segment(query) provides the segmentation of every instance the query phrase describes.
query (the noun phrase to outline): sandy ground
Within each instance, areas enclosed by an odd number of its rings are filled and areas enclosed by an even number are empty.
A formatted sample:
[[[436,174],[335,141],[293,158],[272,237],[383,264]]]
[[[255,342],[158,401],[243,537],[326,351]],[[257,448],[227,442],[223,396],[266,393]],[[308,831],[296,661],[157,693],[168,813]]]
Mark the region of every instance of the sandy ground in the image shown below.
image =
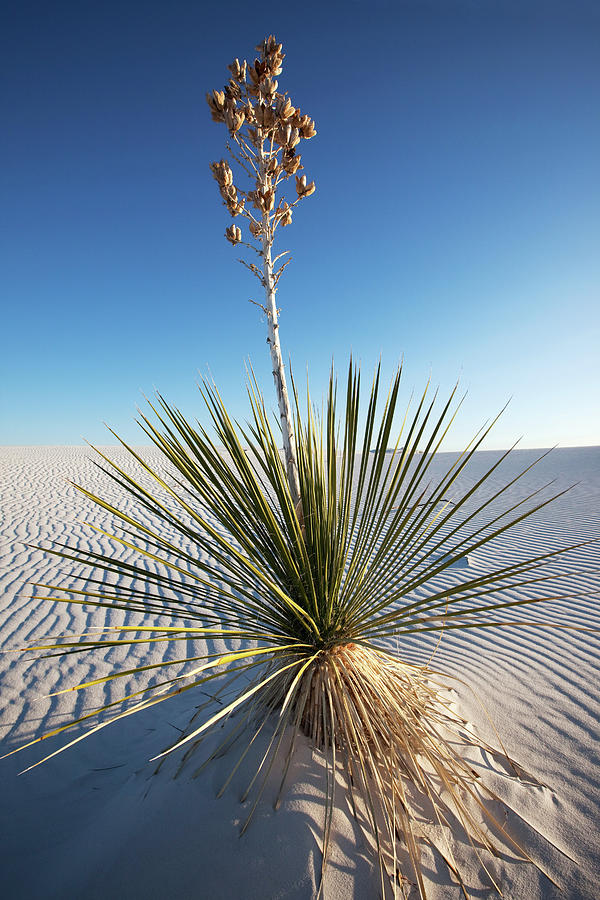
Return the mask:
[[[321,862],[317,839],[322,820],[319,760],[302,746],[294,779],[278,812],[273,811],[268,787],[253,824],[241,839],[237,834],[249,807],[238,800],[251,775],[251,760],[241,768],[221,800],[215,795],[238,757],[228,755],[194,777],[195,760],[173,781],[178,761],[170,758],[158,774],[148,760],[173,739],[195,710],[188,694],[109,727],[21,778],[16,773],[56,747],[42,744],[1,762],[0,865],[2,896],[9,900],[45,898],[175,898],[310,898]],[[494,721],[509,753],[540,780],[542,787],[516,785],[491,768],[488,777],[508,803],[507,827],[562,887],[562,893],[531,865],[515,861],[508,853],[497,868],[507,900],[592,900],[600,895],[600,717],[599,678],[600,634],[567,630],[518,627],[445,636],[435,656],[435,666],[471,684]],[[116,499],[116,490],[90,461],[91,450],[66,447],[0,448],[2,519],[0,538],[0,647],[10,651],[34,637],[124,621],[115,613],[46,602],[32,581],[68,586],[77,569],[26,545],[51,539],[127,552],[91,531],[85,522],[107,527],[110,517],[76,492],[68,478]],[[124,651],[116,647],[102,654],[36,661],[8,652],[0,656],[0,751],[4,752],[134,687],[126,677],[118,686],[97,686],[87,692],[43,699],[50,692],[106,674],[125,659]],[[515,499],[554,477],[557,489],[579,481],[570,493],[469,561],[470,567],[486,567],[599,536],[600,448],[557,449],[512,490]],[[341,803],[335,814],[335,846],[326,884],[326,898],[377,897],[377,879],[370,850]],[[562,587],[581,596],[538,606],[522,618],[598,627],[600,543],[573,552],[560,564],[569,574]],[[478,700],[466,687],[458,689],[456,701],[461,712],[493,743],[493,732]],[[432,900],[461,896],[433,861],[425,869]],[[499,485],[536,456],[534,451],[516,451],[494,482]],[[429,656],[433,642],[416,637],[397,648],[410,660]],[[470,484],[497,456],[481,451],[461,484]],[[493,895],[474,869],[468,873],[471,895],[482,900]],[[132,655],[136,664],[158,661],[165,650],[145,648]],[[449,578],[465,577],[458,569]]]

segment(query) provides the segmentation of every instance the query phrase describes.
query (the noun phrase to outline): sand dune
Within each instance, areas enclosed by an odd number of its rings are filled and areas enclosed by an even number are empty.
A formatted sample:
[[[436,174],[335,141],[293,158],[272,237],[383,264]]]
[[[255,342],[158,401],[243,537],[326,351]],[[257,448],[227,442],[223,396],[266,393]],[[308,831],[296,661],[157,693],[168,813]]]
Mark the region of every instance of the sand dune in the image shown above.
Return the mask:
[[[238,800],[251,774],[251,764],[242,766],[222,799],[215,796],[237,758],[228,754],[194,778],[194,761],[173,781],[178,760],[169,758],[156,776],[149,760],[184,727],[194,709],[188,694],[110,727],[19,779],[15,774],[44,755],[40,745],[1,762],[0,860],[3,896],[12,900],[44,898],[309,898],[314,890],[320,862],[317,840],[322,819],[319,763],[305,746],[281,809],[274,813],[267,791],[254,822],[241,839],[237,834],[246,809]],[[508,813],[507,826],[563,889],[562,893],[532,866],[507,857],[498,866],[504,894],[510,900],[592,900],[600,895],[600,635],[588,632],[523,627],[445,635],[434,656],[435,667],[461,678],[476,691],[457,685],[456,702],[486,740],[496,742],[482,703],[498,728],[508,752],[542,783],[536,786],[517,786],[488,761],[490,783],[520,815]],[[33,581],[68,587],[80,570],[26,545],[54,540],[126,554],[130,552],[93,532],[85,523],[109,527],[110,516],[77,493],[69,478],[116,500],[119,491],[93,464],[91,450],[65,447],[0,448],[2,523],[0,535],[0,647],[9,651],[36,637],[123,622],[118,613],[44,602]],[[0,656],[0,752],[4,752],[135,687],[128,678],[81,693],[44,699],[48,693],[106,674],[126,657],[123,649],[113,648],[101,654],[35,661],[9,652]],[[579,482],[567,495],[468,560],[469,568],[490,566],[599,537],[600,448],[557,449],[510,491],[515,500],[556,477],[555,490]],[[520,618],[598,628],[599,542],[573,551],[556,566],[567,573],[563,591],[582,595],[529,608]],[[336,843],[326,884],[329,899],[377,897],[377,876],[370,850],[341,804],[336,812]],[[426,873],[432,899],[453,898],[461,895],[431,860]],[[538,455],[535,451],[516,451],[488,488],[498,486]],[[400,651],[409,659],[427,659],[436,643],[421,636],[404,639]],[[497,455],[479,452],[460,486],[470,485]],[[135,665],[159,661],[166,651],[156,646],[128,652]],[[475,870],[469,873],[474,898],[493,896]],[[459,567],[443,577],[460,580],[465,571]],[[125,452],[113,448],[110,452],[125,461]],[[160,465],[157,451],[147,451],[154,462]],[[541,596],[541,586],[526,589]]]

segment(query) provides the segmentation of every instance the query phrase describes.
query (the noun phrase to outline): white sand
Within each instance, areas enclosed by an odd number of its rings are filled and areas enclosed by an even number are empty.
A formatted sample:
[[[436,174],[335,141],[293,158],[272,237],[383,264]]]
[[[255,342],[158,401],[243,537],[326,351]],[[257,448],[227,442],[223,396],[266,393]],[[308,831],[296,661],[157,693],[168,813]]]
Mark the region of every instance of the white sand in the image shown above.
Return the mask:
[[[190,693],[106,729],[20,779],[15,774],[58,745],[59,738],[1,762],[0,891],[9,900],[42,898],[174,898],[310,898],[320,860],[316,836],[321,826],[319,766],[305,747],[281,809],[273,812],[268,789],[250,830],[237,837],[245,809],[238,800],[252,770],[244,765],[221,800],[214,796],[238,757],[229,755],[193,779],[194,762],[173,782],[177,759],[171,758],[156,777],[147,760],[170,742],[191,715]],[[509,753],[548,787],[516,787],[499,773],[489,773],[493,784],[547,840],[539,837],[513,814],[507,825],[564,888],[562,895],[532,865],[506,860],[499,867],[505,897],[514,900],[557,898],[591,900],[600,896],[600,761],[599,634],[523,627],[445,636],[435,658],[436,667],[459,675],[474,686],[497,726]],[[85,520],[107,526],[110,517],[83,499],[67,482],[68,477],[112,497],[116,490],[95,469],[85,448],[0,448],[3,517],[0,538],[0,647],[17,648],[25,639],[122,620],[118,615],[29,599],[31,580],[70,585],[70,565],[24,545],[51,539],[77,541],[79,546],[107,546],[81,523]],[[125,656],[116,648],[105,653],[34,662],[10,653],[0,656],[0,752],[4,752],[134,686],[128,683],[50,699],[36,699],[75,683],[105,674]],[[600,448],[557,450],[511,491],[515,499],[556,475],[558,488],[579,480],[572,492],[469,562],[482,567],[599,536]],[[355,827],[341,805],[336,815],[336,844],[326,885],[329,899],[377,897],[377,879],[369,849],[361,837],[355,849]],[[589,595],[531,609],[523,617],[598,627],[598,601]],[[598,572],[576,577],[576,571],[600,567],[600,543],[573,552],[562,564],[571,574],[564,591],[591,591],[599,588]],[[493,742],[489,723],[468,690],[461,689],[458,699],[460,710]],[[459,898],[460,892],[434,864],[426,872],[432,898]],[[536,455],[534,451],[517,451],[495,481],[497,486]],[[432,644],[421,639],[404,640],[401,651],[412,658],[426,654]],[[477,453],[468,481],[497,457],[492,453]],[[469,876],[475,898],[492,896],[472,870]],[[158,661],[163,650],[137,650],[135,663]],[[464,577],[458,569],[448,577]]]

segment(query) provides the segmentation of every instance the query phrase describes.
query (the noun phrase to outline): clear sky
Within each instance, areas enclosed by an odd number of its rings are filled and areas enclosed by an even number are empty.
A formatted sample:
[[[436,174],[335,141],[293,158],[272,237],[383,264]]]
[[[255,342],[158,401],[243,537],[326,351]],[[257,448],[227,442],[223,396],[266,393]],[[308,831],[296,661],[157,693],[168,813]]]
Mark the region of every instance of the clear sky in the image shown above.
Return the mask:
[[[211,122],[204,92],[224,84],[232,58],[254,57],[254,45],[273,31],[287,54],[279,86],[316,121],[318,136],[302,145],[306,173],[318,184],[281,237],[295,257],[279,288],[282,345],[301,381],[308,365],[314,393],[320,396],[332,358],[342,370],[351,351],[369,374],[380,356],[387,376],[404,356],[407,394],[430,377],[447,392],[458,376],[469,393],[451,442],[456,448],[512,395],[512,402],[487,447],[504,447],[523,434],[522,447],[600,444],[600,5],[580,0],[472,0],[273,3],[133,2],[18,2],[5,9],[1,41],[0,268],[2,324],[0,444],[111,443],[104,420],[129,440],[144,443],[133,421],[137,407],[156,387],[190,416],[203,416],[195,381],[210,369],[234,415],[245,416],[244,365],[250,357],[269,400],[274,398],[261,311],[248,302],[260,289],[222,235],[229,221],[207,166],[224,154],[225,128]]]

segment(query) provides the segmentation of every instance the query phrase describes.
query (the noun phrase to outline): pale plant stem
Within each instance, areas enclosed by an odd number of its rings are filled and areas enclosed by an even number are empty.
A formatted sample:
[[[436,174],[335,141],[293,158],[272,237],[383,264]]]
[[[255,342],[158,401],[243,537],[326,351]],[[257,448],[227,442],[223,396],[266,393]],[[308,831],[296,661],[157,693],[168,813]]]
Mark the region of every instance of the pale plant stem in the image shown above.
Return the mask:
[[[292,426],[292,416],[279,337],[278,311],[276,304],[276,284],[273,270],[272,253],[273,233],[271,227],[269,211],[263,212],[262,245],[262,255],[268,331],[267,341],[270,349],[273,376],[276,390],[283,438],[283,445],[287,477],[293,504],[301,523],[303,521],[295,439]],[[259,158],[260,179],[264,186],[266,179],[264,154],[261,147]]]

